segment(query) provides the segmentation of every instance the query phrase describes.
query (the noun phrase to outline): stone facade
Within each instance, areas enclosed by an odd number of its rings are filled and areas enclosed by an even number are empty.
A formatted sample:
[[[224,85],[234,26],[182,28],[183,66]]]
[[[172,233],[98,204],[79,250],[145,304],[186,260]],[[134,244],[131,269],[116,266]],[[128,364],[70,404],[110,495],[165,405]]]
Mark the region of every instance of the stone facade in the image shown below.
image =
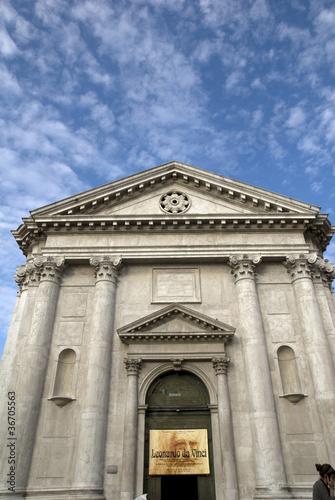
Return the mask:
[[[148,483],[155,493],[147,500],[164,500],[163,479],[146,482],[147,433],[150,410],[148,395],[155,382],[168,374],[190,374],[205,387],[208,398],[207,411],[211,438],[211,499],[200,480],[195,484],[198,500],[311,499],[311,485],[315,480],[315,462],[335,462],[335,304],[331,283],[335,276],[334,267],[322,257],[335,229],[317,207],[177,162],[172,162],[32,211],[13,235],[26,257],[26,263],[18,268],[15,278],[20,290],[1,366],[1,498],[67,499],[73,496],[79,500],[134,500]],[[189,427],[198,410],[189,410]],[[169,426],[169,413],[164,410],[165,426]],[[170,425],[178,426],[173,415]]]

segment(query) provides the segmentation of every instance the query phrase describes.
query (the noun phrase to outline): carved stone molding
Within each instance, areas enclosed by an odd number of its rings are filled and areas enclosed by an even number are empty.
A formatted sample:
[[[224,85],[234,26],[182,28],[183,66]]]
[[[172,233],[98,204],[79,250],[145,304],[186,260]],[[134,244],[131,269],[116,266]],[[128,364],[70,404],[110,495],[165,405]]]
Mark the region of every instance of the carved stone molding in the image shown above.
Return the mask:
[[[228,370],[228,366],[230,362],[230,358],[225,352],[222,356],[215,358],[212,359],[212,363],[215,371],[215,375],[223,374],[226,375]]]
[[[235,282],[241,279],[255,279],[256,275],[255,270],[256,265],[260,263],[262,259],[260,255],[255,255],[242,254],[238,255],[233,255],[229,256],[229,264],[231,268],[231,274],[234,274]]]
[[[90,260],[90,264],[95,270],[95,275],[96,281],[110,281],[116,284],[118,273],[122,263],[121,257],[119,257],[112,259],[108,256],[102,257],[92,257]]]
[[[298,255],[290,255],[286,257],[286,261],[284,262],[284,266],[285,266],[293,281],[297,279],[303,278],[307,278],[311,279],[312,277],[313,266],[317,261],[317,254],[300,254]]]
[[[138,358],[125,358],[124,360],[125,366],[126,364],[127,375],[138,375],[141,367],[142,359]]]
[[[55,283],[60,284],[61,279],[64,268],[65,260],[63,257],[55,257],[57,258],[50,257],[45,258],[35,258],[33,262],[34,266],[39,270],[40,276],[40,281],[50,281]]]

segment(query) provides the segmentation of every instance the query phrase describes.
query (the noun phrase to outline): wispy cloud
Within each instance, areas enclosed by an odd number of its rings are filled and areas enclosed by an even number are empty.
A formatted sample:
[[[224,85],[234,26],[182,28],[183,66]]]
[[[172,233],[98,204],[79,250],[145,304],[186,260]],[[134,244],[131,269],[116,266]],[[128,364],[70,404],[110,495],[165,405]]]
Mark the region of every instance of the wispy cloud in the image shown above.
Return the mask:
[[[335,68],[335,7],[326,0],[271,2],[267,0],[169,0],[143,0],[116,2],[104,0],[38,0],[31,2],[4,0],[0,6],[0,124],[2,132],[0,140],[1,198],[1,226],[6,231],[3,241],[11,238],[7,227],[15,228],[30,210],[80,191],[173,159],[183,161],[277,191],[305,199],[320,205],[323,198],[330,200],[334,178],[335,104],[334,78]],[[8,255],[8,280],[20,258],[11,259]],[[13,243],[7,251],[13,256]]]

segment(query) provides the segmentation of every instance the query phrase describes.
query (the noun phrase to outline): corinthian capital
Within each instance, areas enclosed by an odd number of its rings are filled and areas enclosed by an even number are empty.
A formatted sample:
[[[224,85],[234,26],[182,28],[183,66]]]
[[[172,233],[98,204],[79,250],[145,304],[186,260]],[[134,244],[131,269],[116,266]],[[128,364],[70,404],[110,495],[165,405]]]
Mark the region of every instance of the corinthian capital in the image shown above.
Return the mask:
[[[227,374],[228,366],[230,362],[230,358],[225,352],[222,356],[215,358],[212,359],[212,363],[215,371],[215,375],[223,374]]]
[[[260,255],[237,254],[229,256],[229,264],[231,268],[231,272],[234,276],[236,281],[243,279],[255,279],[256,274],[255,269],[256,265],[260,263],[262,259]]]
[[[127,358],[123,360],[126,366],[127,374],[128,375],[138,375],[141,367],[142,360],[138,358]]]
[[[335,271],[334,264],[330,263],[326,260],[319,258],[315,263],[312,268],[312,275],[315,282],[322,283],[324,286],[329,287],[332,291],[332,282],[335,278]]]
[[[300,278],[312,278],[312,270],[313,266],[317,261],[317,254],[300,254],[298,255],[290,255],[286,257],[284,264],[293,281]]]
[[[112,259],[108,256],[104,256],[102,257],[92,257],[90,260],[90,264],[95,270],[95,275],[96,281],[111,281],[116,284],[117,275],[122,263],[121,257],[117,257]]]
[[[65,260],[63,257],[53,257],[41,258],[39,257],[34,259],[33,264],[40,276],[40,281],[50,281],[59,284],[61,280],[64,268]]]
[[[16,271],[14,278],[15,282],[19,285],[20,293],[29,286],[38,286],[40,278],[40,270],[35,267],[33,263],[27,263],[27,264],[19,266]]]

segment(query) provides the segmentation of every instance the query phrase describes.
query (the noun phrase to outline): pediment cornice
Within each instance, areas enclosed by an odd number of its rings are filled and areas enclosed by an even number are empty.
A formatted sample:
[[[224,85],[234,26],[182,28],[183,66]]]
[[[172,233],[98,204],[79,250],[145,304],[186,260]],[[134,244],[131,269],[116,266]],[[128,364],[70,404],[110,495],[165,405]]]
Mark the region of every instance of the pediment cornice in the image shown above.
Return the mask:
[[[231,340],[235,332],[235,328],[217,320],[200,313],[180,304],[175,303],[116,330],[122,342],[126,344],[135,343],[158,342],[218,342],[225,343]],[[171,330],[171,322],[175,323]],[[180,325],[176,324],[177,319]]]

